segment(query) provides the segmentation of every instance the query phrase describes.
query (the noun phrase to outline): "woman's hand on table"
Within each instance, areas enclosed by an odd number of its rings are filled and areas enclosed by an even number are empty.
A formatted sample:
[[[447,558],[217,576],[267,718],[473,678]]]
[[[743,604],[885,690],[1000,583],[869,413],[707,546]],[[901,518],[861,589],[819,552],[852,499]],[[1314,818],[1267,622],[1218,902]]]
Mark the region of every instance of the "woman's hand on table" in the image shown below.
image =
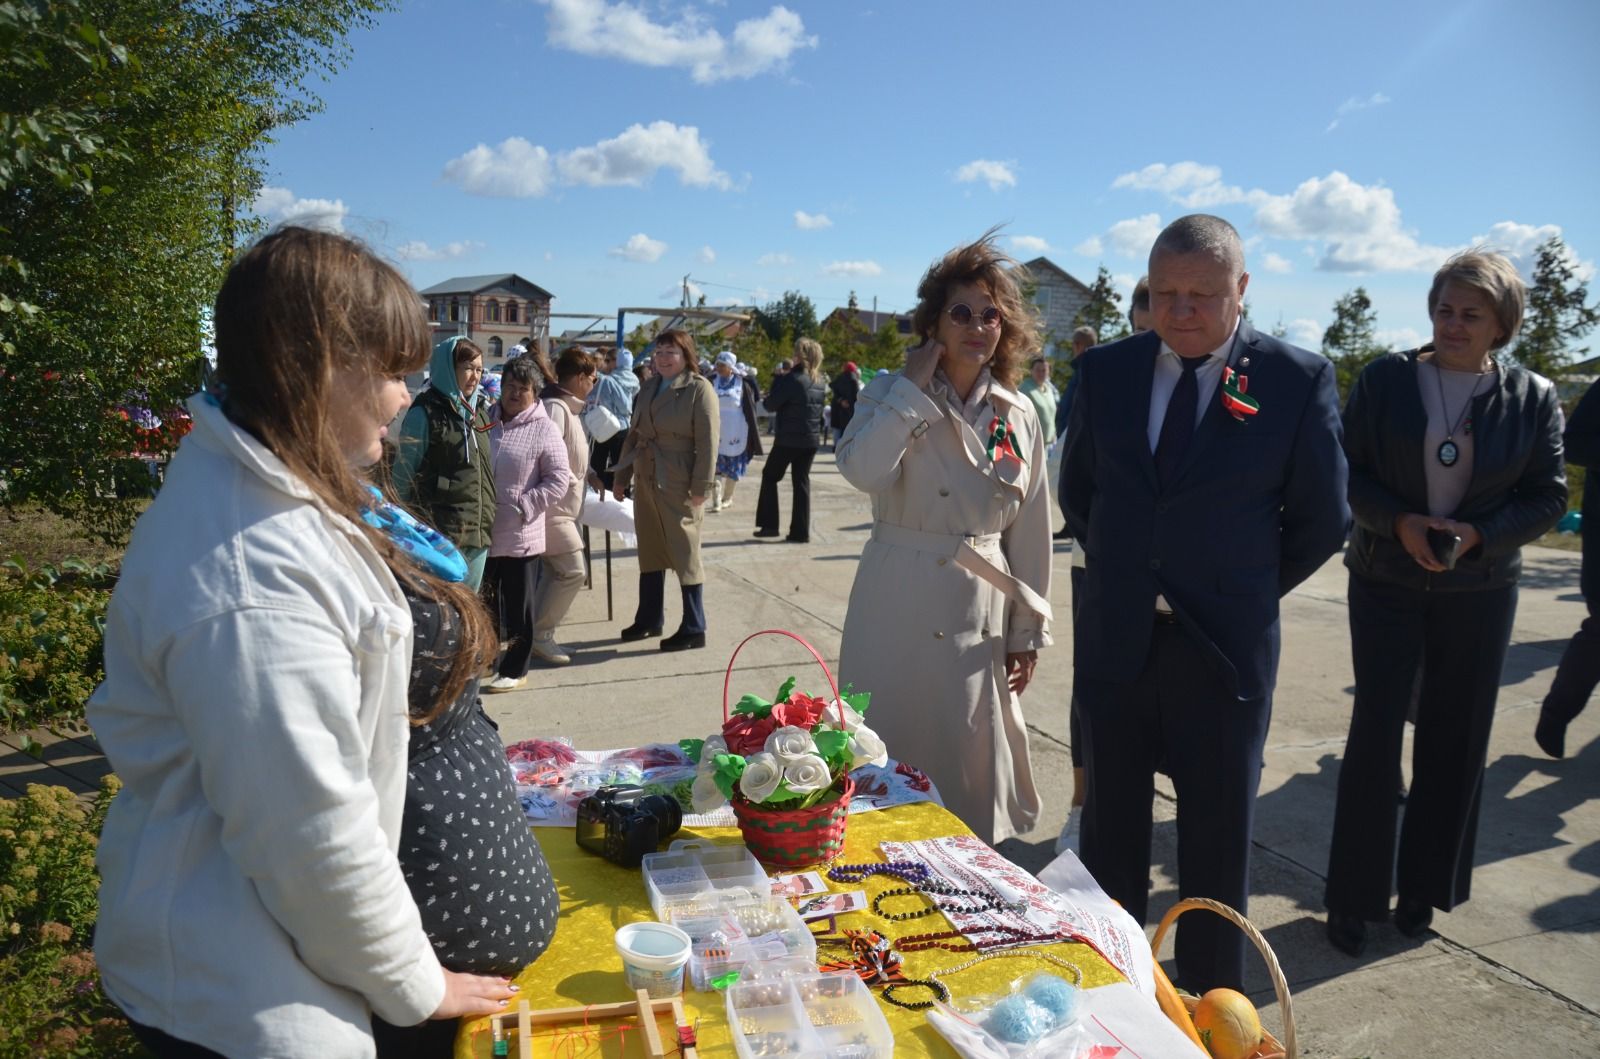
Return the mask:
[[[1010,690],[1020,696],[1032,680],[1037,661],[1037,651],[1031,651],[1008,653],[1006,657],[1006,668]]]
[[[443,971],[445,978],[445,996],[430,1019],[439,1020],[496,1013],[506,1007],[510,998],[518,991],[518,987],[505,978],[496,976],[484,976],[447,970]]]
[[[930,338],[922,344],[909,350],[906,355],[905,378],[920,388],[926,388],[931,382],[944,352],[943,344],[934,339]]]

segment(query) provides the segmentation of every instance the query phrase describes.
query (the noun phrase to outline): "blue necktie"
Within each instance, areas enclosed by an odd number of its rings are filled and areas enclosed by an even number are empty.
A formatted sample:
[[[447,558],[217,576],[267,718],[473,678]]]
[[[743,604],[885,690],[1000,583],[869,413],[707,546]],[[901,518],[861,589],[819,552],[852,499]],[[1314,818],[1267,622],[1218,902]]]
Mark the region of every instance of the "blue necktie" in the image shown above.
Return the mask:
[[[1161,488],[1166,489],[1174,478],[1188,448],[1195,429],[1198,401],[1197,369],[1210,358],[1178,356],[1183,370],[1169,400],[1154,455]]]

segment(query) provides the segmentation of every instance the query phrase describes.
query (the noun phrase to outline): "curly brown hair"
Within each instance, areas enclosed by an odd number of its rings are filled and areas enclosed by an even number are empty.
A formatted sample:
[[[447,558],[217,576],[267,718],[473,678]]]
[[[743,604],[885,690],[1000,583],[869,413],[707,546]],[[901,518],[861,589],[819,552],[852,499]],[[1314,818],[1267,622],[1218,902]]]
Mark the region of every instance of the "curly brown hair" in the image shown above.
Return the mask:
[[[997,246],[999,227],[988,229],[977,241],[952,249],[928,269],[917,287],[918,304],[913,312],[913,330],[926,342],[937,329],[939,315],[945,310],[951,288],[968,282],[982,287],[1002,313],[1001,333],[989,367],[993,377],[1007,387],[1016,387],[1025,358],[1041,348],[1041,325],[1036,307],[1022,296],[1021,285],[1029,279],[1025,268]]]

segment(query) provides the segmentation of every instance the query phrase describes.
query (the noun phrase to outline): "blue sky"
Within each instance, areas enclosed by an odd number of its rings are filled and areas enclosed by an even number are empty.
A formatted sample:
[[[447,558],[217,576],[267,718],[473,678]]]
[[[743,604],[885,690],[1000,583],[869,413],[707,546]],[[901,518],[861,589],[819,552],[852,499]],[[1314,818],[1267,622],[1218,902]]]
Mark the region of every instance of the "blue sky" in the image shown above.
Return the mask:
[[[353,39],[354,60],[321,89],[327,108],[266,149],[268,180],[256,208],[268,221],[309,217],[360,235],[400,261],[419,288],[454,275],[515,271],[555,293],[555,310],[612,313],[620,305],[671,305],[685,273],[713,304],[805,292],[824,314],[855,291],[863,304],[909,309],[922,270],[943,251],[1003,222],[1008,247],[1022,260],[1042,253],[1087,282],[1102,263],[1129,288],[1160,225],[1197,208],[1227,216],[1247,239],[1252,315],[1264,327],[1282,320],[1297,341],[1316,349],[1336,298],[1360,284],[1373,296],[1384,338],[1401,347],[1429,334],[1424,300],[1431,271],[1448,251],[1485,239],[1531,268],[1533,246],[1559,232],[1586,273],[1600,254],[1600,66],[1600,4],[1587,0],[1464,0],[1327,4],[1034,2],[678,0],[410,0]]]

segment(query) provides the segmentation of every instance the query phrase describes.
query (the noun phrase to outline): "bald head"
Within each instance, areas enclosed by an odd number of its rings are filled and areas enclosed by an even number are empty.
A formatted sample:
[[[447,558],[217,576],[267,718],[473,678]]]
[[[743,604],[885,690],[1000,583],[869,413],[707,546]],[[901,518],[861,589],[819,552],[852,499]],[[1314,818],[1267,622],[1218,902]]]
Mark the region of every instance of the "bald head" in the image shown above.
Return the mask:
[[[1150,257],[1152,272],[1157,257],[1164,254],[1189,255],[1208,255],[1228,266],[1230,276],[1236,278],[1244,273],[1244,254],[1241,240],[1237,231],[1228,221],[1214,215],[1194,214],[1181,217],[1169,224],[1158,236],[1151,250]]]

